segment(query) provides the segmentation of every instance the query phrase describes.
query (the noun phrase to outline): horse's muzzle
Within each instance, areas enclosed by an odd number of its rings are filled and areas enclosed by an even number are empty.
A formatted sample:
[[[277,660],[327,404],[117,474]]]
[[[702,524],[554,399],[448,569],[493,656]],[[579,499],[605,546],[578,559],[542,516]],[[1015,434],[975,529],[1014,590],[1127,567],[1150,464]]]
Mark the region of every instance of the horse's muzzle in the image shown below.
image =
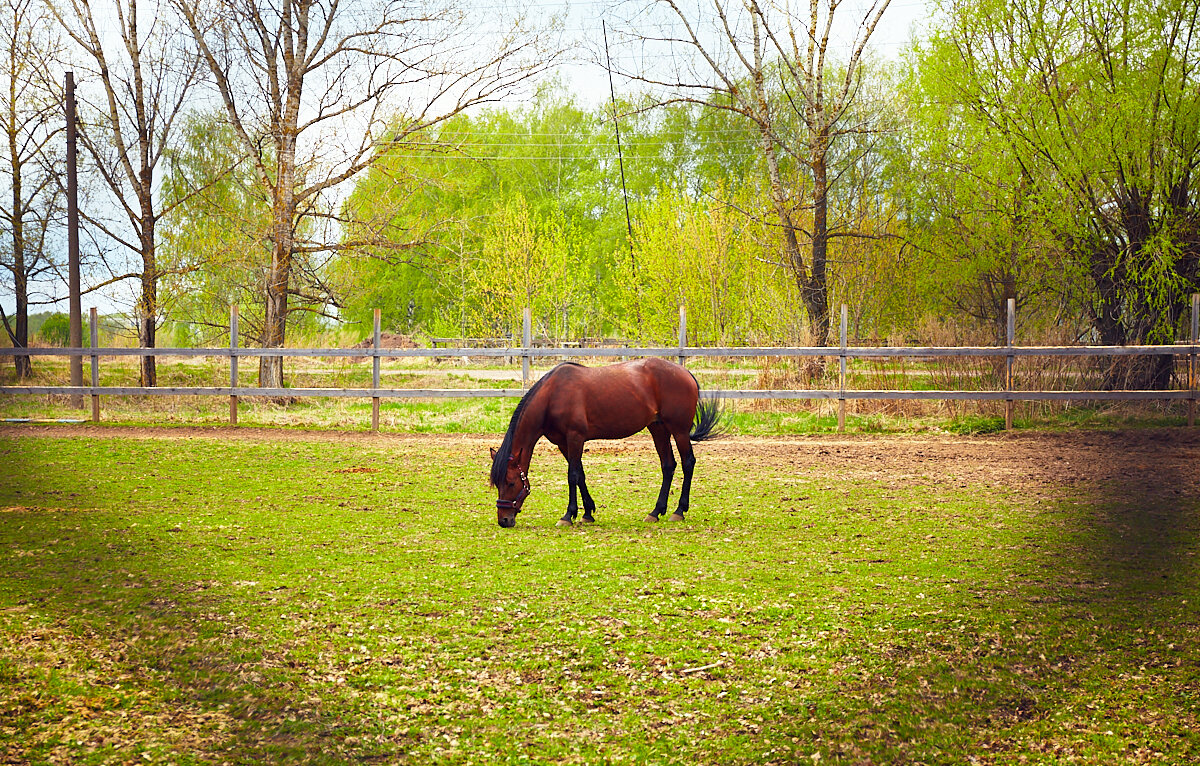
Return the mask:
[[[514,499],[498,499],[496,503],[498,514],[498,525],[503,528],[511,528],[515,526],[516,515],[520,512],[523,502],[529,495],[531,490],[526,473],[521,471],[522,488]]]

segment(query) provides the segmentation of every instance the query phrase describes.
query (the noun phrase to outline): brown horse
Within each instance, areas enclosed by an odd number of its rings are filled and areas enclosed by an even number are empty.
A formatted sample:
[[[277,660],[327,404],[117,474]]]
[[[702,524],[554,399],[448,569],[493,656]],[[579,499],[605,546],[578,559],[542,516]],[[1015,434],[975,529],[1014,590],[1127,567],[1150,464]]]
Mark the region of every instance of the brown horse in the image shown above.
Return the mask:
[[[645,520],[656,522],[665,511],[676,464],[671,445],[672,436],[680,455],[684,477],[678,507],[670,520],[682,520],[689,507],[690,488],[695,461],[691,443],[719,437],[720,402],[711,398],[701,401],[696,378],[682,366],[655,357],[592,369],[573,363],[559,364],[535,383],[517,405],[499,450],[492,449],[491,485],[498,489],[498,525],[511,528],[530,489],[528,471],[535,444],[543,436],[560,449],[568,464],[569,502],[559,526],[572,525],[578,512],[577,493],[582,495],[584,509],[583,522],[593,522],[596,505],[588,490],[582,464],[583,445],[589,440],[626,438],[648,427],[660,458],[663,478],[656,505]]]

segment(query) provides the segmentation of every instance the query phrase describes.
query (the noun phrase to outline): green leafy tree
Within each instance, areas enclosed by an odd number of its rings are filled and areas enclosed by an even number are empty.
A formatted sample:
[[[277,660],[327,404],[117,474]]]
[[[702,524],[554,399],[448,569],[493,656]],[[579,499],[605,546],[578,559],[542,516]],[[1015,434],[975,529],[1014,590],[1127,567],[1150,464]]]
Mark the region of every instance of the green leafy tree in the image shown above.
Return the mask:
[[[461,115],[419,135],[385,144],[345,205],[345,217],[352,221],[346,236],[352,240],[368,229],[411,245],[401,251],[382,248],[338,257],[331,280],[345,303],[343,318],[366,323],[373,307],[382,309],[385,324],[408,332],[421,328],[436,334],[506,334],[519,321],[524,302],[497,303],[498,292],[525,293],[529,300],[541,294],[533,284],[517,289],[490,283],[488,278],[524,278],[507,272],[496,260],[500,252],[521,260],[534,257],[551,259],[537,273],[560,296],[557,305],[540,310],[538,323],[544,333],[562,337],[601,332],[605,319],[621,312],[611,290],[614,252],[624,244],[624,219],[615,215],[621,204],[609,142],[596,118],[554,90],[541,93],[529,108]],[[582,282],[592,287],[582,295],[575,286]],[[502,304],[509,313],[502,321],[496,313]]]
[[[1052,279],[1062,254],[1048,228],[1031,175],[1010,140],[990,122],[978,120],[954,100],[951,88],[957,57],[941,60],[949,51],[936,47],[925,50],[900,89],[907,110],[908,124],[903,136],[881,148],[890,163],[891,196],[904,211],[906,241],[913,247],[916,261],[908,287],[924,309],[973,321],[997,343],[1005,343],[1007,322],[1007,299],[1014,299],[1027,332],[1049,323],[1064,321],[1055,288],[1068,282]]]
[[[638,219],[634,242],[639,266],[636,283],[626,287],[626,301],[640,301],[644,308],[643,337],[654,342],[673,343],[676,339],[679,306],[686,306],[689,342],[728,345],[759,342],[766,338],[795,337],[799,329],[794,310],[796,295],[789,269],[774,256],[779,239],[775,228],[747,219],[738,208],[712,198],[693,202],[682,194],[665,190],[645,207]],[[729,198],[730,192],[720,191],[719,198]]]
[[[68,314],[57,312],[49,315],[41,325],[38,332],[41,339],[49,345],[59,347],[70,347],[70,320]],[[89,333],[85,333],[82,342],[84,348],[90,348],[90,337]]]

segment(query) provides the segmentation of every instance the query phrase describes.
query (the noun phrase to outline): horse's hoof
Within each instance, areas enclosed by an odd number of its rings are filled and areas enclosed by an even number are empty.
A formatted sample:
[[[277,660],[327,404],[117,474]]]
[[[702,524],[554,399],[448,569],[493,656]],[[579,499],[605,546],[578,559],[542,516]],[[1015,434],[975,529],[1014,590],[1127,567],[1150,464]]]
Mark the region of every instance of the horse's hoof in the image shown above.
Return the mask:
[[[582,522],[586,524],[592,524],[596,523],[594,518],[586,516],[582,518]]]
[[[684,521],[684,516],[677,512],[670,515],[669,521],[676,522],[680,522]]]
[[[648,514],[645,519],[645,522],[658,522],[659,518],[653,514]]]
[[[573,522],[568,519],[559,519],[557,522],[557,526],[562,527],[569,527],[573,526]]]

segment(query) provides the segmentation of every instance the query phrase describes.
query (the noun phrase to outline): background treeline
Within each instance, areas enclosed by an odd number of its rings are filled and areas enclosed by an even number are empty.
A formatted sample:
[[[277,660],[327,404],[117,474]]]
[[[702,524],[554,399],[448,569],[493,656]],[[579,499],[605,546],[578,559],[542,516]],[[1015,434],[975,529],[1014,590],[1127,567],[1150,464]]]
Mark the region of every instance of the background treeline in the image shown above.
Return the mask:
[[[927,33],[898,59],[873,58],[868,42],[876,23],[887,23],[886,2],[871,4],[849,49],[816,49],[817,37],[801,35],[808,11],[716,4],[732,19],[721,36],[672,37],[678,55],[701,53],[713,70],[691,83],[629,68],[617,103],[587,106],[551,79],[519,106],[489,106],[488,94],[430,120],[410,108],[391,109],[350,171],[338,175],[317,160],[279,164],[287,144],[257,139],[231,119],[236,108],[181,112],[174,138],[163,150],[153,324],[178,321],[202,340],[226,327],[230,303],[241,305],[244,330],[267,346],[282,343],[282,332],[348,322],[364,337],[377,307],[388,330],[432,336],[495,338],[519,333],[521,309],[532,306],[535,334],[559,341],[604,336],[650,343],[673,341],[680,304],[687,306],[690,342],[701,344],[824,344],[834,340],[836,306],[849,305],[852,336],[879,340],[994,343],[1003,339],[1006,299],[1016,299],[1023,342],[1168,343],[1187,335],[1188,295],[1200,289],[1200,99],[1197,0],[1085,0],[1049,3],[1026,0],[937,0]],[[1106,375],[1110,386],[1159,387],[1170,384],[1170,358],[1124,360]],[[280,208],[286,187],[272,168],[290,169],[292,209]],[[641,43],[667,44],[647,31]]]
[[[1200,178],[1200,91],[1195,44],[1197,3],[1091,3],[1050,12],[1043,4],[1011,2],[949,3],[945,22],[900,62],[874,60],[862,69],[857,100],[844,118],[857,126],[832,151],[830,205],[839,235],[830,241],[830,305],[849,304],[855,337],[918,338],[939,330],[948,341],[998,342],[1003,338],[1006,298],[1016,298],[1025,342],[1168,343],[1186,335],[1188,295],[1200,288]],[[693,343],[825,343],[829,337],[814,337],[772,215],[761,143],[752,125],[714,104],[678,103],[649,109],[654,98],[617,104],[633,238],[625,237],[625,208],[610,106],[582,109],[560,90],[549,89],[527,106],[460,118],[421,138],[437,152],[387,145],[346,206],[356,220],[388,218],[426,244],[404,257],[341,258],[330,274],[344,300],[343,316],[366,323],[371,307],[382,307],[391,329],[451,336],[502,336],[516,331],[521,306],[532,305],[537,333],[560,339],[606,334],[648,341],[671,340],[679,304],[687,304]],[[1116,370],[1111,384],[1166,385],[1169,358],[1154,369]],[[792,166],[797,197],[806,192],[806,168]],[[801,204],[798,229],[811,230],[811,210]]]

